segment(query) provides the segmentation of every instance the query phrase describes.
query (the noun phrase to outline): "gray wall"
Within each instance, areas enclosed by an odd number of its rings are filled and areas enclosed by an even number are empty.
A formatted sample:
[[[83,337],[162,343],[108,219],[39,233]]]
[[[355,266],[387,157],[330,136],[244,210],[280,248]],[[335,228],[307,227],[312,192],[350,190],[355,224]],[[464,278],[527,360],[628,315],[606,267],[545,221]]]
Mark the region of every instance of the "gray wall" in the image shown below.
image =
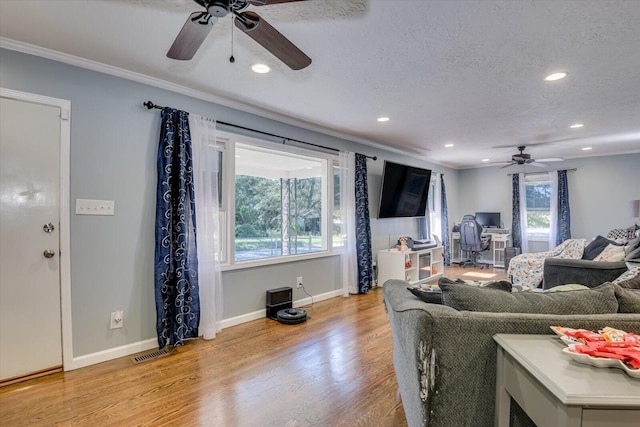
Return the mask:
[[[376,219],[383,161],[387,160],[428,168],[444,173],[448,200],[450,227],[466,213],[482,210],[501,211],[506,226],[510,226],[510,182],[504,169],[490,168],[456,171],[426,162],[314,132],[136,82],[8,50],[0,50],[0,87],[70,100],[72,104],[71,125],[71,211],[76,198],[115,200],[115,217],[71,216],[71,271],[73,346],[75,357],[155,338],[155,312],[153,280],[155,190],[156,181],[155,160],[160,121],[159,112],[147,110],[140,105],[147,100],[244,126],[314,143],[378,156],[378,162],[368,161],[374,259],[377,251],[387,247],[389,236],[393,240],[402,235],[417,235],[417,221],[412,219]],[[640,180],[640,154],[629,156],[600,157],[565,162],[564,167],[577,167],[579,171],[569,176],[574,235],[590,237],[614,227],[631,225],[627,202],[640,198],[637,184]],[[265,305],[265,290],[293,284],[296,276],[303,275],[307,292],[315,296],[341,288],[340,257],[332,257],[224,272],[224,319],[231,318],[263,309]],[[126,328],[109,330],[109,313],[116,309],[124,309]],[[307,297],[300,290],[294,288],[294,300]]]
[[[633,225],[635,219],[630,216],[630,201],[640,199],[640,153],[633,154],[570,159],[555,165],[563,169],[577,168],[576,172],[569,172],[568,177],[571,214],[571,225],[572,237],[590,239],[599,234],[604,235],[612,228],[625,228]],[[479,211],[500,211],[505,227],[511,228],[511,177],[506,175],[514,168],[501,169],[497,167],[459,170],[458,201],[460,205],[455,217],[459,221],[463,214]]]
[[[154,338],[156,318],[153,285],[154,234],[156,171],[155,160],[160,121],[159,111],[142,108],[142,102],[148,100],[232,123],[314,143],[378,156],[378,162],[368,161],[371,171],[372,217],[375,218],[382,166],[385,158],[424,167],[434,166],[424,162],[278,122],[226,107],[132,81],[9,50],[0,50],[0,87],[70,100],[72,104],[71,123],[71,273],[73,352],[76,357]],[[307,293],[317,295],[341,289],[340,256],[323,258],[223,272],[223,317],[227,319],[265,309],[265,289],[294,285],[296,276],[303,276]],[[73,214],[76,198],[115,200],[115,216],[78,216]],[[391,233],[395,237],[412,233],[415,220],[404,220],[393,223],[380,223],[373,219],[374,235]],[[125,329],[109,330],[109,313],[117,308],[125,311]],[[302,290],[294,288],[294,301],[306,297]]]

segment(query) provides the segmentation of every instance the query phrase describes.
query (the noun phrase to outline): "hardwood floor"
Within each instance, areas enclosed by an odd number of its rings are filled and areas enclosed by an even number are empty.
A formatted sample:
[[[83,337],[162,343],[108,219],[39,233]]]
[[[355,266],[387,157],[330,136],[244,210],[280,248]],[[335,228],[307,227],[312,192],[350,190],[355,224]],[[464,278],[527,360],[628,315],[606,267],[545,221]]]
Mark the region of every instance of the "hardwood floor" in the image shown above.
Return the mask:
[[[169,355],[138,364],[126,357],[64,373],[58,373],[0,388],[0,424],[15,426],[27,425],[158,426],[170,425],[241,426],[406,426],[392,362],[392,344],[390,327],[382,300],[382,288],[377,288],[367,294],[327,300],[306,308],[311,319],[299,325],[284,325],[269,319],[261,319],[223,330],[213,341],[196,340],[176,349]],[[497,273],[495,279],[507,278],[503,270],[477,270],[469,268],[447,267],[444,275],[454,279],[468,272]]]

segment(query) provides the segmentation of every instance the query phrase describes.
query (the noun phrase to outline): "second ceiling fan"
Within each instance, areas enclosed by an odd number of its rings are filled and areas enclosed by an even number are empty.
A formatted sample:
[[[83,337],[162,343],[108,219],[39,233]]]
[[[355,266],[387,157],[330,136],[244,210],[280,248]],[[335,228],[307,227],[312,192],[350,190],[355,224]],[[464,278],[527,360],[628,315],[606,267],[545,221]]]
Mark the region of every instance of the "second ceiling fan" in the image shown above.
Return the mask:
[[[210,32],[217,19],[225,17],[231,13],[235,26],[254,40],[292,69],[299,70],[304,68],[311,64],[312,60],[289,40],[255,12],[245,10],[249,5],[256,6],[272,5],[305,0],[193,0],[205,9],[204,10],[192,13],[177,36],[168,52],[167,57],[178,60],[191,60]]]
[[[547,165],[542,162],[550,162],[563,161],[563,158],[554,158],[536,159],[532,158],[530,154],[524,152],[526,146],[518,146],[519,154],[514,154],[511,159],[512,160],[505,165],[501,167],[504,168],[515,165],[529,165],[537,167],[547,167]],[[498,163],[504,163],[503,161]]]

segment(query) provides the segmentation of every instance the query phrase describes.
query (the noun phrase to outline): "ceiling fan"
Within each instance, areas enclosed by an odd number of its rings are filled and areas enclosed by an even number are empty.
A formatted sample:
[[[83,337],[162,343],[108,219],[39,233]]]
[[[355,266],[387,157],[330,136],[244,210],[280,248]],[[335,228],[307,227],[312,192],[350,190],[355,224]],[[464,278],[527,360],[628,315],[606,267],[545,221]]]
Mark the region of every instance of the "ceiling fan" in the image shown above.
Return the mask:
[[[550,162],[563,161],[564,159],[559,157],[555,158],[537,159],[533,159],[530,154],[524,152],[526,146],[518,146],[517,148],[520,152],[519,154],[515,154],[511,157],[511,162],[501,167],[504,168],[514,165],[529,165],[537,167],[546,167],[549,166],[541,162]]]
[[[204,10],[192,13],[177,36],[168,52],[167,57],[178,60],[191,60],[208,35],[218,18],[222,18],[231,14],[236,27],[246,34],[292,69],[299,70],[311,64],[312,60],[289,40],[255,12],[245,10],[249,5],[260,6],[279,4],[305,0],[193,0],[205,9]]]

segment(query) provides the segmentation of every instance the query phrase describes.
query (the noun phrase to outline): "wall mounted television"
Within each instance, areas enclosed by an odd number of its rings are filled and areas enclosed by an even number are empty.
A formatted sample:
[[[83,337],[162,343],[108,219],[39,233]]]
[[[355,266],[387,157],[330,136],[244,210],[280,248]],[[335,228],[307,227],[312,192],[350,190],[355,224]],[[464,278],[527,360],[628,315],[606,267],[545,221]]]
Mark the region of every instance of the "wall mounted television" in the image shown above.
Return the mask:
[[[378,218],[419,217],[424,217],[427,203],[431,177],[431,170],[394,163],[389,161],[385,161],[383,171]]]
[[[476,212],[475,215],[476,221],[485,228],[501,228],[501,220],[499,212]]]

